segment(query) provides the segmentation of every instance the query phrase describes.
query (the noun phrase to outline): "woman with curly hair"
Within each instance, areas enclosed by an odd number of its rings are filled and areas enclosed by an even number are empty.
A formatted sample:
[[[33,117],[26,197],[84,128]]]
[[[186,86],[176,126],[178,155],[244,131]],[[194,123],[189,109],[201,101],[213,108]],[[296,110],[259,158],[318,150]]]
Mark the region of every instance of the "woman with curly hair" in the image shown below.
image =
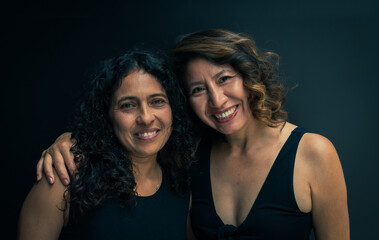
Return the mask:
[[[145,50],[131,50],[125,54],[105,61],[101,71],[87,87],[87,94],[72,119],[72,139],[76,140],[71,150],[78,168],[72,177],[68,187],[61,183],[50,185],[45,179],[35,184],[24,202],[21,212],[18,239],[186,239],[186,223],[189,206],[189,170],[193,151],[192,140],[188,135],[190,123],[184,107],[185,100],[178,83],[171,73],[167,59],[162,54]]]
[[[316,239],[349,239],[349,224],[346,187],[341,164],[333,144],[323,136],[309,132],[287,121],[287,114],[283,109],[285,99],[284,88],[281,84],[276,66],[276,53],[260,52],[250,37],[224,30],[216,29],[189,34],[181,38],[172,50],[175,69],[183,90],[187,93],[193,121],[198,128],[196,132],[199,142],[196,153],[198,159],[193,167],[191,177],[192,203],[190,214],[193,232],[198,239],[309,239],[313,228]],[[71,162],[69,157],[61,157],[67,152],[67,148],[62,148],[64,142],[69,143],[68,138],[60,140],[46,151],[37,166],[37,171],[40,176],[42,167],[50,177],[52,157],[55,165],[64,166],[64,161]],[[62,170],[62,179],[68,174]]]

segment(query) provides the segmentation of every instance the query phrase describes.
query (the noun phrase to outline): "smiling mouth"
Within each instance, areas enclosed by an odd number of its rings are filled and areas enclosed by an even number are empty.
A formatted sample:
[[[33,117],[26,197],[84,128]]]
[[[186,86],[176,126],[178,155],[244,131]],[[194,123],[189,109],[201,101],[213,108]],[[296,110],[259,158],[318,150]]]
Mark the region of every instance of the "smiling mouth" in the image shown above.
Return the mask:
[[[238,105],[235,106],[223,112],[211,115],[216,119],[216,120],[220,122],[224,122],[229,120],[235,116],[236,111],[238,107]]]
[[[148,140],[153,138],[158,135],[159,130],[144,130],[146,131],[141,131],[134,134],[138,139],[144,140]]]

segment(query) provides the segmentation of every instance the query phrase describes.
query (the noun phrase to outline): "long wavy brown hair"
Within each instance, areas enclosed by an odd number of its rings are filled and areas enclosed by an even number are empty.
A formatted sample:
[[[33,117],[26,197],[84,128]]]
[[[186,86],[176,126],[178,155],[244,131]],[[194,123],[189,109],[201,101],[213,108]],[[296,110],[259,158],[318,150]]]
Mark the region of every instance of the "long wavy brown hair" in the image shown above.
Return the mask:
[[[279,56],[273,52],[260,52],[252,38],[245,34],[237,34],[226,30],[218,29],[213,29],[189,34],[182,36],[172,50],[175,70],[182,83],[182,87],[187,87],[184,83],[188,63],[195,58],[203,58],[215,64],[220,65],[228,64],[242,76],[245,88],[249,91],[249,102],[252,113],[255,118],[260,121],[271,127],[276,127],[287,120],[287,113],[282,109],[285,101],[285,89],[280,80],[278,68]]]

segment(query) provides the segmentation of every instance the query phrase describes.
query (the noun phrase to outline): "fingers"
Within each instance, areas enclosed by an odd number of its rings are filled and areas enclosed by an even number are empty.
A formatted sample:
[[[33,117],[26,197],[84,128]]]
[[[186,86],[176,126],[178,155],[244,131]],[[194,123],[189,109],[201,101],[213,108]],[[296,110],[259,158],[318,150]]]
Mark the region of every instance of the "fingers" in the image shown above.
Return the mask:
[[[37,182],[38,181],[40,181],[42,177],[43,165],[44,159],[46,152],[46,150],[42,152],[41,157],[37,164],[36,169]]]
[[[65,164],[67,168],[71,175],[74,175],[77,167],[74,161],[74,156],[72,152],[70,151],[72,144],[67,142],[63,142],[60,147],[61,153]]]
[[[71,147],[74,143],[74,141],[71,137],[71,133],[65,133],[59,136],[53,145],[43,152],[39,161],[37,164],[36,173],[37,171],[37,180],[39,181],[42,177],[43,173],[45,174],[47,181],[52,185],[55,181],[55,175],[53,169],[54,168],[59,178],[63,184],[67,186],[69,183],[69,175],[66,168],[65,163],[71,173],[74,174],[76,170],[73,153],[70,151]]]
[[[47,149],[46,152],[44,156],[43,163],[43,171],[47,180],[50,184],[53,184],[55,180],[54,177],[52,162],[52,158]]]
[[[65,163],[68,170],[72,175],[75,174],[77,166],[76,165],[74,161],[74,156],[72,152],[70,151],[73,144],[75,144],[75,140],[71,138],[71,132],[67,132],[58,137],[54,145],[57,145],[59,149]]]
[[[55,179],[54,180],[53,166],[54,164],[54,167],[58,176],[63,184],[67,186],[69,183],[69,176],[67,170],[65,166],[65,162],[62,155],[67,149],[63,147],[63,150],[60,145],[56,146],[57,145],[53,146],[48,149],[46,155],[45,153],[44,169],[50,183],[54,183]]]

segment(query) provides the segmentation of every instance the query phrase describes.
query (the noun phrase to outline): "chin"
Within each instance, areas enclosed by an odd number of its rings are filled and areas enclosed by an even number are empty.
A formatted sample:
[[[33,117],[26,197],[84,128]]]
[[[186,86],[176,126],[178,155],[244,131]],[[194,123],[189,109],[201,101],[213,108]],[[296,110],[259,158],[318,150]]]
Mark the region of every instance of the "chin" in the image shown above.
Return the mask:
[[[228,135],[235,133],[239,131],[243,128],[244,125],[243,124],[239,124],[235,123],[236,124],[231,124],[228,126],[217,126],[217,124],[211,126],[211,128],[212,128],[217,131],[223,134]]]
[[[238,131],[232,130],[218,130],[220,133],[226,135],[230,135]]]

